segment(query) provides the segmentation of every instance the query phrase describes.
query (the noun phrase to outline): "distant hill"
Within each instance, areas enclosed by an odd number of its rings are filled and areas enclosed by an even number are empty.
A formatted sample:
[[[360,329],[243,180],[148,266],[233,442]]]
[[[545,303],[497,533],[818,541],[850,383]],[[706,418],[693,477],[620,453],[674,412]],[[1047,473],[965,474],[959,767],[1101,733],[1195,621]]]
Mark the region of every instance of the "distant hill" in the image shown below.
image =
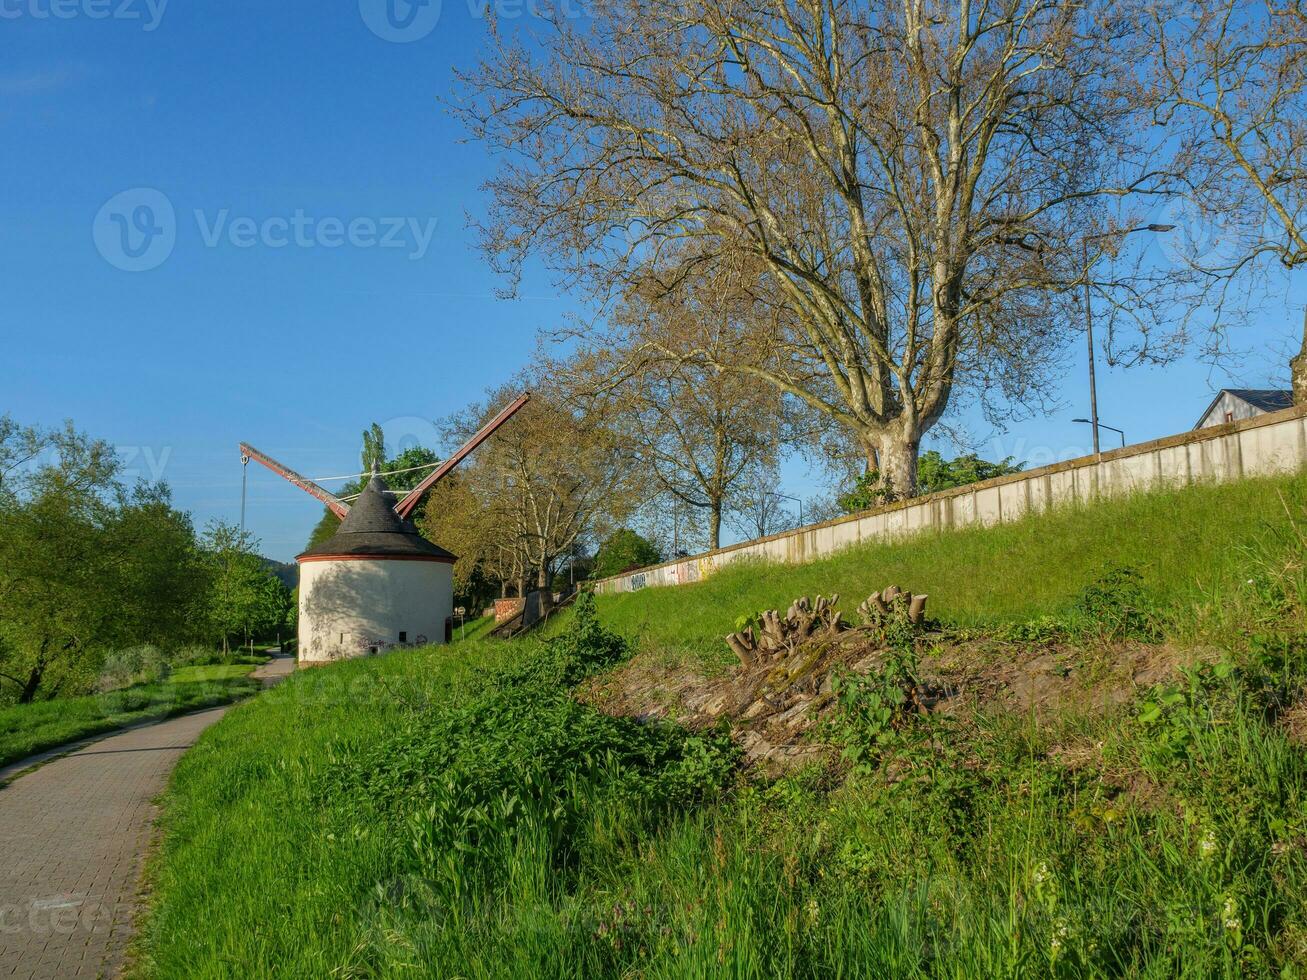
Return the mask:
[[[287,588],[293,590],[298,586],[298,571],[295,563],[283,563],[265,557],[261,559],[269,571],[281,581]]]

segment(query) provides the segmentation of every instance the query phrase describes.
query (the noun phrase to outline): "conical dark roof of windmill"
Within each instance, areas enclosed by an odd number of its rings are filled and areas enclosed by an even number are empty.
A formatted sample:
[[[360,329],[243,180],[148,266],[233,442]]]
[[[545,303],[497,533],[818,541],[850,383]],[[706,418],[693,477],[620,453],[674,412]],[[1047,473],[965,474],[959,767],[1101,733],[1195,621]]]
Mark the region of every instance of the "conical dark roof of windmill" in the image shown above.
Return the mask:
[[[388,492],[384,479],[374,470],[372,477],[345,517],[336,533],[332,537],[298,556],[297,560],[336,557],[344,558],[393,557],[424,558],[430,560],[454,562],[455,556],[424,538],[411,521],[400,517],[394,510],[396,496]]]

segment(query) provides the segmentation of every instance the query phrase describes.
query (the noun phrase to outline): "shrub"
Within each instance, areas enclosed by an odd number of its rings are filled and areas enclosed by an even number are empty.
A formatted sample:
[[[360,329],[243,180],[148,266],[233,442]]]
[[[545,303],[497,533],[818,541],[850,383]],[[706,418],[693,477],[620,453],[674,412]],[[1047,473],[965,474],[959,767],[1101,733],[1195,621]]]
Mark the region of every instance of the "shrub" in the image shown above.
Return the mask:
[[[853,764],[855,771],[866,772],[877,769],[883,757],[903,742],[917,714],[917,678],[918,658],[910,640],[890,649],[880,667],[865,674],[850,673],[835,677],[832,688],[837,698],[835,711],[825,726],[826,737],[841,748],[842,756]]]
[[[1136,568],[1109,564],[1097,578],[1083,589],[1075,602],[1074,612],[1088,630],[1108,639],[1154,641],[1161,633],[1157,603],[1144,586],[1142,576]]]
[[[627,812],[638,824],[715,795],[733,771],[738,753],[726,732],[691,733],[672,725],[652,725],[604,714],[573,699],[569,686],[626,655],[626,642],[597,623],[592,596],[582,595],[568,632],[538,647],[518,665],[488,674],[482,686],[470,698],[412,711],[406,723],[380,742],[333,759],[316,801],[324,812],[336,812],[362,824],[379,811],[406,844],[403,892],[408,900],[444,910],[504,880],[524,855],[565,874],[600,816]]]
[[[591,674],[614,666],[626,657],[629,651],[628,642],[620,635],[599,623],[594,594],[587,590],[578,595],[572,615],[564,632],[546,641],[538,655],[527,659],[507,669],[503,679],[510,684],[532,680],[550,685],[573,686]]]
[[[1182,683],[1163,683],[1154,685],[1141,704],[1136,720],[1143,730],[1144,762],[1163,768],[1187,754],[1197,735],[1215,723],[1222,707],[1220,694],[1231,695],[1226,689],[1235,669],[1232,661],[1222,660],[1213,665],[1201,664],[1181,668]]]
[[[239,648],[232,648],[225,652],[209,646],[199,645],[188,645],[177,650],[171,658],[172,667],[224,665],[248,662],[250,655]]]
[[[151,644],[110,652],[105,658],[102,664],[97,684],[98,691],[107,692],[139,684],[156,683],[165,679],[170,672],[170,666],[163,652]]]

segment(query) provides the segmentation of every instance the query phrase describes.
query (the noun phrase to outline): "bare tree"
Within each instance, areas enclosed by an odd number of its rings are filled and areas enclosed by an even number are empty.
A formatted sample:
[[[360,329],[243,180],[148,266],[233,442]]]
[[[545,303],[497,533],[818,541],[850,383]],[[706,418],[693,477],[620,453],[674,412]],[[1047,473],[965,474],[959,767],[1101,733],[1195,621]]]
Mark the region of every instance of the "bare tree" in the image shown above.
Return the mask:
[[[485,405],[474,406],[450,422],[451,441],[462,442],[524,387],[532,389],[533,398],[460,476],[479,504],[476,514],[464,518],[464,528],[448,540],[461,539],[469,554],[478,554],[500,574],[521,572],[524,587],[527,571],[534,571],[536,587],[548,597],[557,561],[586,536],[599,535],[622,521],[638,498],[630,457],[600,409],[586,410],[567,400],[564,393],[537,375],[493,393]],[[442,521],[448,526],[458,519],[429,504],[426,518],[431,533],[440,541]]]
[[[761,538],[793,526],[795,522],[785,507],[785,498],[774,489],[780,483],[779,474],[775,466],[763,464],[752,469],[747,489],[742,491],[735,499],[730,516],[730,523],[737,531],[749,539]]]
[[[704,512],[709,548],[719,548],[723,514],[749,469],[774,463],[786,438],[787,425],[780,391],[738,372],[724,371],[714,365],[729,360],[740,331],[750,329],[738,321],[753,305],[717,294],[712,303],[669,301],[665,295],[646,297],[634,291],[618,311],[613,329],[568,362],[575,387],[608,401],[614,426],[626,443],[652,492]]]
[[[637,458],[647,464],[648,472],[665,492],[688,505],[706,510],[709,548],[719,548],[723,510],[750,466],[773,458],[777,452],[779,416],[774,399],[760,399],[756,382],[687,362],[656,361],[634,378],[627,390],[629,410],[622,415],[621,427],[631,440]]]
[[[1227,240],[1214,249],[1207,235],[1192,236],[1186,244],[1191,262],[1217,290],[1265,258],[1289,270],[1307,265],[1307,9],[1301,0],[1186,0],[1182,3],[1163,2],[1148,8],[1147,23],[1157,52],[1153,61],[1158,95],[1157,118],[1178,139],[1177,170],[1189,177],[1192,198],[1204,223],[1225,227]],[[1295,402],[1307,404],[1307,316],[1301,350],[1291,362]]]
[[[1035,403],[1048,393],[1060,347],[1075,326],[1068,286],[1080,280],[1079,241],[1108,224],[1108,204],[1160,188],[1137,147],[1139,87],[1133,73],[1135,28],[1105,3],[1034,0],[635,0],[598,7],[584,24],[558,11],[531,42],[497,35],[493,56],[460,76],[463,100],[454,106],[475,135],[503,152],[504,164],[488,184],[494,203],[482,229],[484,248],[511,274],[536,253],[602,300],[653,270],[669,290],[707,269],[715,280],[734,275],[774,312],[774,341],[751,358],[713,360],[715,366],[761,380],[839,421],[898,492],[914,492],[917,447],[961,387],[978,394],[996,412],[1001,403]]]

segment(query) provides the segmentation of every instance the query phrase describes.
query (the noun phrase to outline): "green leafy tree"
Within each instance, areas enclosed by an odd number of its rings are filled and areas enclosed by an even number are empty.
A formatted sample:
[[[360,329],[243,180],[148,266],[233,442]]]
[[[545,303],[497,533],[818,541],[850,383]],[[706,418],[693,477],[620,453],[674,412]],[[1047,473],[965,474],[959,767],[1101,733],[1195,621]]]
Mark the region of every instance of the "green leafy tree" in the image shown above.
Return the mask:
[[[365,472],[370,472],[374,464],[380,467],[386,463],[386,451],[384,433],[379,423],[373,422],[369,428],[363,432],[361,458],[362,465]]]
[[[119,508],[110,530],[112,549],[126,558],[116,566],[115,590],[131,599],[121,605],[120,631],[134,642],[142,642],[164,647],[175,640],[198,638],[197,622],[202,622],[210,583],[191,517],[171,506],[171,493],[165,485],[140,486],[131,491],[127,505]]]
[[[119,481],[120,463],[111,446],[77,431],[70,423],[55,431],[20,426],[7,418],[0,420],[0,687],[22,704],[89,683],[105,650],[144,643],[165,644],[190,638],[207,584],[188,517],[172,508],[167,487],[140,485],[130,492]]]
[[[658,563],[661,559],[661,555],[655,545],[636,532],[626,527],[617,531],[601,545],[595,560],[592,574],[596,579],[618,574],[629,569]]]
[[[239,637],[249,644],[257,635],[265,635],[284,625],[290,609],[290,591],[272,573],[257,551],[257,541],[249,532],[222,521],[212,521],[205,530],[201,541],[210,571],[208,618],[213,635],[221,643],[224,653],[229,651],[231,639]]]
[[[1009,456],[998,462],[985,461],[974,454],[966,454],[946,461],[939,452],[932,450],[921,455],[918,462],[918,470],[921,489],[925,494],[962,486],[1020,472],[1024,468],[1024,463],[1015,463],[1013,457]]]

